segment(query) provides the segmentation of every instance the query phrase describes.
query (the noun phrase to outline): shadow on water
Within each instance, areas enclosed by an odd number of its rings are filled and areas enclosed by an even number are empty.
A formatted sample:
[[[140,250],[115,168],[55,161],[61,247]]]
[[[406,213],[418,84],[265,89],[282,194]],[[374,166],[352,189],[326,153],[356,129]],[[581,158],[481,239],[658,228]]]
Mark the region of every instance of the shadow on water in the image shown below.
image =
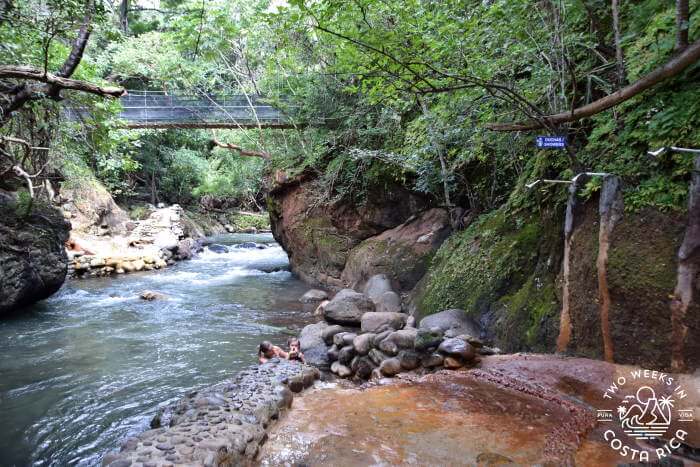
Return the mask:
[[[217,382],[254,361],[256,345],[264,339],[281,342],[291,330],[297,330],[311,318],[302,310],[297,298],[308,288],[284,269],[289,264],[285,254],[269,235],[240,235],[218,236],[212,241],[229,246],[229,252],[219,254],[206,250],[198,258],[158,272],[138,273],[111,279],[100,278],[70,281],[54,297],[0,322],[0,418],[3,422],[0,434],[0,465],[96,465],[104,451],[117,445],[126,435],[147,429],[151,417],[158,405],[179,398],[188,390]],[[147,302],[137,297],[146,288],[166,295],[166,299]],[[236,244],[249,241],[269,244],[267,249],[235,248]]]

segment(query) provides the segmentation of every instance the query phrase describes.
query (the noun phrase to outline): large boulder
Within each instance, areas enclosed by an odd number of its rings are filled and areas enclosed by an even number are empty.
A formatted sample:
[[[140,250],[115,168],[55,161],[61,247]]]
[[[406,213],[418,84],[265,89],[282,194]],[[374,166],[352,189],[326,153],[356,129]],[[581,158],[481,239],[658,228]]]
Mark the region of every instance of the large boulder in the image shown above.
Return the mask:
[[[381,312],[397,312],[397,313],[402,311],[401,299],[398,294],[392,291],[388,291],[381,294],[375,301],[376,311]]]
[[[406,321],[407,315],[401,313],[387,312],[369,312],[362,315],[361,320],[361,329],[363,333],[380,333],[390,329],[397,330],[403,328]]]
[[[393,288],[389,279],[385,274],[377,274],[369,278],[363,289],[364,294],[366,295],[376,303],[383,294],[387,292],[393,292]]]
[[[341,277],[342,282],[356,289],[377,274],[384,274],[396,290],[403,291],[412,289],[425,273],[431,257],[449,235],[451,231],[449,216],[446,210],[439,208],[432,208],[412,217],[402,224],[365,240],[350,251]]]
[[[362,318],[365,313],[374,311],[375,307],[374,303],[366,296],[351,289],[343,289],[324,307],[324,316],[327,321],[334,323],[356,326],[360,324]]]
[[[63,244],[68,240],[70,225],[58,210],[35,203],[31,211],[25,215],[24,207],[14,203],[12,199],[0,196],[0,215],[3,219],[0,223],[0,276],[0,315],[48,297],[57,291],[64,282],[67,272],[68,258]]]
[[[481,333],[480,325],[472,318],[468,316],[464,310],[456,309],[450,309],[424,317],[419,324],[419,328],[425,330],[438,329],[444,333],[454,336],[464,334],[479,337]]]
[[[324,331],[329,325],[322,321],[317,323],[308,325],[303,328],[299,337],[301,350],[305,357],[306,363],[324,370],[328,369],[330,365],[330,361],[328,355],[329,348],[324,339]]]
[[[349,255],[353,249],[364,240],[402,224],[415,213],[426,209],[433,201],[427,196],[413,192],[399,185],[388,184],[383,182],[369,187],[365,203],[357,203],[353,200],[346,200],[333,203],[318,203],[318,194],[315,189],[314,176],[311,172],[305,172],[294,178],[277,177],[277,185],[270,190],[267,204],[273,236],[289,255],[292,270],[309,283],[318,283],[337,288],[345,286],[341,276]]]

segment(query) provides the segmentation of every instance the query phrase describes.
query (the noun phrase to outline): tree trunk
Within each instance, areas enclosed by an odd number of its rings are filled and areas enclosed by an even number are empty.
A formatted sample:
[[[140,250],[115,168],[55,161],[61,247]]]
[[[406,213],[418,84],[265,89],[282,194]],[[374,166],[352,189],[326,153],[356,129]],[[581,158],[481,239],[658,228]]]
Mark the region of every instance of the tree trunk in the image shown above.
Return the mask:
[[[677,11],[676,18],[676,50],[681,52],[688,47],[689,35],[688,33],[689,29],[689,4],[688,0],[676,0],[676,7]]]
[[[125,35],[127,34],[128,30],[128,18],[129,4],[129,0],[121,0],[120,9],[120,27]]]
[[[621,41],[619,4],[619,0],[612,0],[612,11],[613,21],[614,39],[616,63],[618,82],[618,89],[622,87],[626,81],[626,77],[623,53],[621,45]]]

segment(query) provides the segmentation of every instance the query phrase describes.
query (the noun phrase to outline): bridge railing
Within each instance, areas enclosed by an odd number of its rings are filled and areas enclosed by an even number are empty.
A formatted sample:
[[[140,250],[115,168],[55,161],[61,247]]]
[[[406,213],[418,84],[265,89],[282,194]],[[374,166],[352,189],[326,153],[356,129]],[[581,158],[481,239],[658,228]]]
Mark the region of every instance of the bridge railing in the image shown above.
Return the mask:
[[[156,124],[185,123],[226,123],[234,126],[238,124],[249,127],[258,123],[268,125],[285,125],[290,123],[280,110],[266,103],[260,98],[256,96],[234,95],[192,95],[170,94],[159,91],[129,91],[120,100],[122,107],[119,117],[130,124],[144,127],[150,123]],[[84,113],[84,109],[69,109],[66,116],[70,119],[76,119]]]

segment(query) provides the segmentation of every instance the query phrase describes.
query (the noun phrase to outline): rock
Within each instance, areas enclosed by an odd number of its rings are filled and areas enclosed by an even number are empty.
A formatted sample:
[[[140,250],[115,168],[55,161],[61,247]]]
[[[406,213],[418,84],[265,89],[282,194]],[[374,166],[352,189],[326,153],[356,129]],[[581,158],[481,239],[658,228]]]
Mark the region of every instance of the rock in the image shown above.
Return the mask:
[[[405,327],[410,328],[415,328],[415,324],[416,320],[415,321],[415,316],[411,315],[407,318],[407,319]]]
[[[331,366],[331,372],[338,375],[340,377],[344,378],[352,375],[352,371],[346,366],[336,361]]]
[[[142,271],[145,267],[145,263],[143,260],[139,259],[136,260],[131,263],[131,264],[135,272],[136,271]]]
[[[323,332],[329,325],[324,322],[320,322],[314,324],[308,325],[302,329],[299,337],[301,346],[301,350],[304,354],[307,363],[322,369],[327,369],[330,363],[328,355],[328,347],[323,338]]]
[[[383,378],[383,376],[379,368],[374,368],[371,373],[370,378],[373,381],[377,381]]]
[[[426,368],[430,368],[437,367],[443,365],[444,358],[441,354],[437,353],[433,353],[425,356],[421,359],[421,365]]]
[[[221,254],[222,253],[228,253],[229,251],[227,247],[223,245],[215,244],[210,244],[206,246],[209,250],[215,253]]]
[[[416,350],[421,351],[426,350],[430,348],[437,348],[444,339],[442,331],[439,330],[439,328],[434,328],[432,329],[418,329],[416,335],[414,346]]]
[[[399,353],[398,357],[400,362],[401,367],[406,370],[412,370],[419,367],[421,362],[419,355],[415,352],[410,350],[404,350]]]
[[[463,340],[471,345],[476,348],[480,348],[484,346],[483,342],[480,338],[469,335],[463,334],[461,334],[457,336],[456,337]]]
[[[230,224],[226,224],[223,226],[227,233],[233,233],[235,231],[234,227]]]
[[[145,290],[145,291],[140,292],[139,297],[144,300],[151,301],[158,299],[164,299],[165,295],[161,294],[161,293],[149,290]]]
[[[335,335],[342,332],[346,332],[346,328],[340,325],[333,325],[326,327],[323,331],[322,336],[325,343],[329,345],[333,344],[333,340]]]
[[[341,348],[338,354],[338,362],[344,365],[349,365],[355,356],[355,350],[352,345],[348,345],[342,348]]]
[[[443,341],[438,348],[438,351],[451,356],[459,357],[465,360],[472,360],[475,356],[475,350],[470,344],[459,338],[448,338]]]
[[[97,257],[90,260],[89,264],[91,268],[103,267],[106,263],[104,259],[102,258]]]
[[[329,302],[329,300],[324,300],[316,307],[313,313],[314,316],[317,317],[322,318],[324,314],[325,307]]]
[[[372,362],[368,357],[359,357],[355,366],[355,375],[360,378],[365,380],[370,378],[372,372],[375,367]]]
[[[193,258],[193,254],[194,240],[187,238],[189,239],[184,239],[179,241],[177,245],[177,255],[179,259],[184,260]]]
[[[253,242],[245,242],[235,245],[235,248],[250,249],[255,249],[257,246],[257,244]]]
[[[333,340],[333,344],[341,348],[346,345],[345,343],[344,336],[349,333],[348,331],[345,331],[337,333],[333,336],[332,342]]]
[[[397,355],[399,349],[397,345],[387,337],[386,339],[382,340],[379,344],[378,348],[382,351],[388,355],[393,356]]]
[[[392,329],[397,330],[403,328],[407,315],[401,313],[385,312],[369,312],[361,315],[361,328],[362,332],[371,332],[375,333],[382,332],[388,329]]]
[[[353,344],[354,339],[357,335],[356,333],[352,332],[347,332],[342,334],[342,345],[344,346],[348,346]]]
[[[482,346],[484,347],[477,348],[476,351],[478,354],[487,356],[488,355],[496,355],[501,354],[501,350],[498,348],[494,348],[486,346]]]
[[[179,239],[172,231],[168,230],[162,230],[155,235],[153,239],[153,244],[160,249],[172,250],[178,247],[178,243]]]
[[[397,347],[403,349],[413,349],[415,344],[415,340],[417,335],[417,330],[414,328],[409,328],[396,331],[391,333],[385,340],[389,340],[396,344]]]
[[[334,344],[328,349],[327,354],[329,361],[334,362],[332,361],[337,361],[339,357],[339,347]]]
[[[304,380],[302,375],[296,375],[288,379],[287,385],[293,393],[298,393],[302,391],[305,387]]]
[[[378,349],[371,349],[368,354],[368,356],[373,363],[378,366],[383,361],[389,357]]]
[[[0,315],[7,313],[48,297],[59,290],[65,279],[68,269],[68,259],[64,245],[69,237],[70,224],[66,221],[58,210],[34,203],[32,210],[27,216],[20,216],[13,200],[6,199],[0,189],[0,237],[2,241],[0,248]]]
[[[450,309],[435,314],[424,317],[419,324],[419,329],[425,329],[438,328],[445,334],[448,330],[454,336],[461,334],[466,334],[474,336],[481,336],[481,331],[480,326],[475,320],[468,316],[464,310],[456,309]]]
[[[458,358],[450,357],[445,357],[443,364],[444,367],[448,369],[457,369],[462,367],[463,365],[459,359]]]
[[[376,303],[377,303],[385,292],[394,292],[390,281],[385,274],[376,274],[369,278],[363,289],[363,293]]]
[[[417,282],[424,276],[434,252],[449,235],[451,231],[449,216],[445,209],[433,208],[410,218],[402,224],[373,237],[366,238],[349,253],[341,277],[344,283],[354,286],[362,283],[363,279],[378,273],[385,273],[391,283],[400,291],[413,289]],[[422,236],[423,242],[417,242]]]
[[[387,291],[380,296],[375,302],[377,312],[391,312],[400,313],[402,310],[401,299],[398,294],[392,291]]]
[[[356,292],[351,289],[343,289],[325,306],[324,313],[325,319],[334,323],[352,325],[359,325],[364,314],[368,312],[373,312],[375,308],[374,303],[366,296]]]
[[[273,186],[269,193],[269,209],[272,232],[276,240],[289,254],[292,269],[303,278],[334,287],[355,286],[354,281],[344,282],[340,279],[348,257],[352,250],[366,238],[375,236],[404,222],[413,214],[423,210],[434,202],[429,197],[416,193],[397,184],[378,184],[371,187],[371,194],[361,206],[350,199],[333,204],[316,202],[317,196],[312,179],[302,176],[291,178],[277,186]],[[360,278],[363,284],[373,273],[365,273]]]
[[[392,330],[386,330],[376,335],[373,340],[373,346],[376,347],[387,337],[393,332],[395,332]]]
[[[367,355],[371,348],[373,344],[373,340],[376,335],[373,333],[364,333],[356,336],[353,341],[353,345],[357,354],[362,355]]]
[[[258,233],[258,232],[257,228],[253,227],[248,227],[244,229],[244,233],[250,234],[254,234]]]
[[[402,370],[399,358],[388,358],[380,364],[379,368],[382,374],[386,376],[393,376],[401,372]]]
[[[315,303],[323,301],[327,299],[329,295],[325,291],[317,289],[312,289],[301,295],[300,302],[305,304],[310,303]]]

